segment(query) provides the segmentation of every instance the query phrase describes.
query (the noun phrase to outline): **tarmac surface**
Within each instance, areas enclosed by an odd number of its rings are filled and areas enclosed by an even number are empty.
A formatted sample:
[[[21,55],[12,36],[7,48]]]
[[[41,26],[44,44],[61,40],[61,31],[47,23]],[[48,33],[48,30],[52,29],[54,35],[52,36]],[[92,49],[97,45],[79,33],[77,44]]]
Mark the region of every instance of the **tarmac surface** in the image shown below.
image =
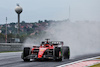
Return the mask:
[[[63,59],[63,61],[57,61],[51,60],[37,61],[33,60],[30,62],[24,62],[21,58],[21,52],[12,52],[10,53],[0,53],[0,67],[55,67],[60,65],[69,63],[80,60],[93,57],[100,56],[100,53],[92,54],[82,56],[84,55],[81,56],[78,56],[72,59],[67,60],[69,59]]]

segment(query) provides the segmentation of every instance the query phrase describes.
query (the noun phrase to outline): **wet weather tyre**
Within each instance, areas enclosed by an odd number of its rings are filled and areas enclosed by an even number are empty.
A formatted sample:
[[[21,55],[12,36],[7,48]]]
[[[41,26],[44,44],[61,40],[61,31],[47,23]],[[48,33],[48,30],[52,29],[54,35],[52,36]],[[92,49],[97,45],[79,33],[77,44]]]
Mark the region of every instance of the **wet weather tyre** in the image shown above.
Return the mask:
[[[30,61],[30,59],[22,59],[26,62]]]
[[[58,59],[55,60],[57,61],[62,61],[62,58]]]
[[[61,50],[61,48],[59,47],[55,47],[55,61],[62,61],[62,58],[57,59],[58,56],[59,58],[59,53]]]
[[[70,48],[68,46],[66,47],[67,46],[63,47],[63,55],[64,59],[69,59],[70,57]]]
[[[24,59],[24,57],[28,57],[26,56],[30,55],[30,47],[25,47],[23,51],[23,59],[24,61],[31,61],[29,60],[31,59],[27,58]]]
[[[57,61],[62,61],[62,58],[61,58]]]

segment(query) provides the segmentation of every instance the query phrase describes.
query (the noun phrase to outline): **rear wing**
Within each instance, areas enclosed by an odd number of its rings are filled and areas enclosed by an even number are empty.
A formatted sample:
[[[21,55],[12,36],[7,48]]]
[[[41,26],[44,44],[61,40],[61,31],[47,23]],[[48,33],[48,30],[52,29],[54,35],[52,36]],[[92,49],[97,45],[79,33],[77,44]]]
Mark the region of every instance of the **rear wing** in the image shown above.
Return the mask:
[[[48,41],[48,44],[53,45],[63,45],[63,41]],[[47,44],[47,41],[42,41],[42,44]]]

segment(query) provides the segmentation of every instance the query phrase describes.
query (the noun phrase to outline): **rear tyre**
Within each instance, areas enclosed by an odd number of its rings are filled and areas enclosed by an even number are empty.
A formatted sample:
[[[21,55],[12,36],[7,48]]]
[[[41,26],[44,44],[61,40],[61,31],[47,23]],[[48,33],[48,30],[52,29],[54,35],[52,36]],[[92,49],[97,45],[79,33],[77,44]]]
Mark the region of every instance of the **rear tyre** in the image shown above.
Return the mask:
[[[63,47],[63,55],[64,59],[69,59],[70,57],[70,48],[68,46],[64,46],[66,47]]]
[[[30,47],[25,47],[23,51],[23,60],[26,61],[30,61],[30,59],[29,58],[25,58],[29,55],[30,55]]]

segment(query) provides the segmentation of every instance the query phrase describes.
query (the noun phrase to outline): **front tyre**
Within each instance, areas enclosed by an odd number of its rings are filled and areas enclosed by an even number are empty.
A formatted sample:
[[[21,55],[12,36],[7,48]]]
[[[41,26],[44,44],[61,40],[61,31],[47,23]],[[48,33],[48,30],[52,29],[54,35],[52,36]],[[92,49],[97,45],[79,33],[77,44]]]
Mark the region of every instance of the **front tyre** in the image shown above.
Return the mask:
[[[30,55],[30,47],[24,47],[23,52],[23,60],[26,61],[30,61],[30,59],[29,58],[25,58],[29,55]]]
[[[26,62],[30,61],[30,59],[22,59]]]
[[[55,61],[62,61],[62,58],[58,59],[55,59]]]
[[[54,52],[55,50],[55,61],[62,61],[62,57],[59,56],[59,54],[61,51],[61,47],[55,47]],[[58,60],[58,58],[59,58],[59,59]]]

